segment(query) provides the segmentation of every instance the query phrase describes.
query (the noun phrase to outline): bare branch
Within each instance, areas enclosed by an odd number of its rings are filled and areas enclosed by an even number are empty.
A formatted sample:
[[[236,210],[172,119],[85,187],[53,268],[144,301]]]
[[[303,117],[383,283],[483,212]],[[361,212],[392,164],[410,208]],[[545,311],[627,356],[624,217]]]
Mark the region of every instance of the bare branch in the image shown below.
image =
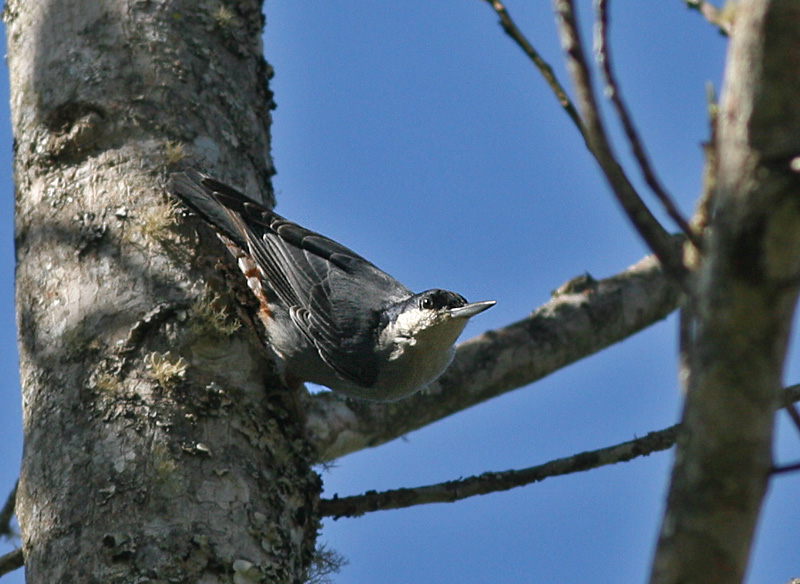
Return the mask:
[[[555,292],[551,300],[533,312],[528,318],[499,330],[491,331],[460,344],[454,362],[438,382],[426,391],[399,402],[384,404],[344,399],[329,392],[310,397],[307,405],[307,433],[317,452],[317,461],[325,461],[368,447],[379,445],[449,415],[537,380],[565,366],[613,344],[664,318],[677,307],[679,295],[675,282],[666,277],[656,259],[649,256],[620,274],[598,281],[583,277],[578,287],[573,280]]]
[[[792,473],[800,470],[800,463],[796,463],[788,465],[782,465],[776,466],[771,470],[771,474],[774,476],[776,475]]]
[[[7,537],[14,535],[10,524],[14,513],[18,484],[18,480],[9,494],[5,503],[0,511],[0,536]]]
[[[677,426],[672,426],[637,439],[609,447],[570,456],[525,469],[499,472],[487,472],[478,476],[421,487],[399,489],[381,492],[371,491],[358,496],[320,500],[320,512],[321,516],[346,517],[356,517],[368,512],[409,507],[422,504],[452,502],[474,496],[507,490],[543,480],[550,477],[585,471],[603,466],[627,461],[659,451],[668,449],[674,444],[677,434]]]
[[[800,432],[800,414],[797,410],[794,404],[788,404],[785,408],[790,418],[794,424],[796,429]]]
[[[583,120],[548,65],[521,32],[499,0],[485,0],[499,16],[501,25],[508,36],[512,38],[539,70],[563,107],[573,121],[586,142],[587,146],[597,160],[618,200],[640,235],[664,264],[667,272],[682,283],[686,270],[681,260],[680,254],[676,254],[669,243],[670,236],[658,222],[638,195],[613,155],[600,120],[591,90],[588,69],[585,64],[574,20],[562,28],[561,36],[563,45],[574,47],[572,51],[568,49],[568,54],[582,71],[577,75],[573,67],[572,75],[579,95],[578,103],[583,111]],[[692,233],[685,220],[678,219],[677,224],[688,233]],[[568,6],[571,15],[571,2],[560,2],[556,0],[557,13],[561,4]],[[675,216],[680,218],[680,214],[675,209]],[[694,244],[696,238],[690,235]]]
[[[787,389],[783,406],[793,423],[796,429],[800,432],[800,412],[799,414],[793,399],[791,399],[792,394],[797,391],[800,385],[797,386],[793,386]],[[800,463],[796,463],[789,465],[776,465],[772,470],[773,475],[791,472],[793,472],[800,469]]]
[[[726,36],[730,36],[733,29],[733,20],[730,8],[726,7],[721,10],[717,9],[713,4],[705,0],[683,0],[688,7],[696,10],[701,13],[704,18],[711,24],[717,27],[722,34]]]
[[[688,239],[698,250],[702,249],[702,242],[699,236],[689,224],[678,209],[672,198],[658,179],[647,155],[640,137],[622,97],[621,91],[613,71],[608,33],[609,29],[608,0],[595,0],[597,17],[596,30],[596,58],[604,79],[606,96],[610,99],[617,113],[631,147],[632,151],[647,184],[661,203],[667,213]]]
[[[798,413],[795,402],[800,400],[800,384],[786,388],[782,405],[789,415],[797,429],[800,430],[800,413]],[[772,476],[796,471],[800,469],[800,463],[785,465],[775,465],[771,472]]]
[[[397,489],[381,492],[370,491],[357,496],[320,500],[320,512],[322,516],[343,517],[357,517],[369,512],[410,507],[423,504],[452,502],[474,496],[507,490],[541,481],[547,478],[586,471],[603,466],[624,462],[671,448],[675,443],[680,425],[674,425],[665,429],[648,433],[646,436],[616,445],[563,458],[525,469],[499,472],[486,472],[481,475],[422,487]],[[784,391],[782,405],[789,407],[800,399],[800,385],[793,385]],[[800,464],[777,468],[775,473],[797,470]]]
[[[555,95],[559,103],[573,122],[585,140],[585,133],[583,124],[578,113],[563,87],[557,79],[550,65],[542,59],[539,53],[522,33],[511,18],[504,5],[498,0],[485,0],[494,10],[500,18],[500,23],[504,31],[524,52],[537,68]]]
[[[24,566],[24,559],[23,550],[19,548],[0,557],[0,577]]]
[[[566,54],[567,63],[577,94],[576,102],[583,118],[588,146],[601,168],[618,201],[640,235],[663,264],[667,273],[681,283],[685,283],[686,269],[682,262],[681,254],[675,251],[671,238],[641,199],[612,152],[599,112],[592,87],[591,76],[584,54],[583,46],[579,33],[572,0],[554,0],[558,27],[563,49]]]

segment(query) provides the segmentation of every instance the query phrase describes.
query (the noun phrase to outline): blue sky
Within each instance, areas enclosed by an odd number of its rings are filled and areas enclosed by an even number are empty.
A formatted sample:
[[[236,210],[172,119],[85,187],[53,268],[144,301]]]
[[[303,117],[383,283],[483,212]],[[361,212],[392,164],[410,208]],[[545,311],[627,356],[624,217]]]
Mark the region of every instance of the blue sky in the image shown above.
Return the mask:
[[[522,319],[566,280],[587,271],[597,278],[617,273],[647,253],[613,201],[577,133],[523,53],[503,34],[489,5],[479,0],[420,2],[268,0],[264,51],[277,72],[271,85],[277,100],[273,130],[278,212],[355,249],[413,289],[450,288],[472,300],[495,299],[499,304],[470,323],[466,337]],[[672,457],[669,453],[453,504],[431,505],[324,523],[321,539],[351,562],[335,579],[337,583],[540,582],[641,582],[647,577]],[[674,316],[635,337],[530,386],[454,416],[387,445],[345,457],[323,475],[326,496],[421,485],[497,470],[525,467],[633,438],[676,422],[681,404],[676,375],[676,325]],[[621,85],[659,174],[687,215],[700,189],[701,142],[709,136],[704,98],[707,81],[720,87],[727,41],[679,0],[613,3],[612,46]],[[14,352],[11,145],[7,106],[7,75],[0,76],[0,193],[0,336],[0,369],[7,381],[0,391],[1,430],[0,497],[12,487],[21,454],[19,393]],[[788,476],[772,482],[751,565],[749,582],[785,582],[800,575],[796,543],[800,512],[796,494],[800,477]],[[566,84],[549,2],[509,2],[509,12]],[[800,458],[796,433],[781,420],[777,453],[784,462]],[[627,148],[615,128],[619,153],[627,160]],[[790,365],[786,383],[798,381],[796,364]],[[5,578],[11,584],[23,581],[20,573]]]

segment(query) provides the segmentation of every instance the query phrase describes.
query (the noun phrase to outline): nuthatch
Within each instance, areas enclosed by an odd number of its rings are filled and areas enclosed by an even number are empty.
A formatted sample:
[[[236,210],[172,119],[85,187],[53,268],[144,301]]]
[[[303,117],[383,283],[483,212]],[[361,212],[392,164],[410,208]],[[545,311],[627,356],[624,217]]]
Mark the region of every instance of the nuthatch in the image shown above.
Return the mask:
[[[276,353],[285,374],[300,380],[316,383],[347,395],[370,400],[391,401],[411,395],[437,379],[452,361],[455,351],[453,346],[469,318],[493,306],[495,301],[469,303],[458,293],[435,289],[416,294],[363,258],[335,241],[290,222],[233,188],[195,171],[172,174],[170,190],[214,228],[236,258],[261,306],[259,315],[265,327],[270,347]]]

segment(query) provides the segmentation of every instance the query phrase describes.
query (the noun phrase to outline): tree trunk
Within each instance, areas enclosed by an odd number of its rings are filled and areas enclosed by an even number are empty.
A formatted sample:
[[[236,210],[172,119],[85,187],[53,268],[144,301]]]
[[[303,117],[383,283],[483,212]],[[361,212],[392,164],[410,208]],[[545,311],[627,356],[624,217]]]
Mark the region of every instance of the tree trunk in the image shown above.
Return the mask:
[[[797,156],[800,151],[800,5],[789,1],[744,0],[737,5],[715,147],[718,161],[704,261],[693,278],[688,345],[687,399],[666,511],[651,583],[735,583],[743,580],[753,537],[772,465],[771,450],[775,407],[780,403],[784,360],[800,279],[800,206]]]
[[[179,216],[163,189],[168,172],[185,164],[200,166],[271,201],[269,138],[271,95],[267,88],[269,69],[261,54],[262,15],[260,2],[215,3],[102,0],[9,1],[6,5],[16,188],[17,301],[25,443],[17,506],[29,582],[231,581],[297,582],[303,579],[314,548],[319,479],[310,469],[309,454],[295,402],[276,381],[251,327],[225,309],[233,284],[215,277],[214,261],[224,253],[208,231],[176,226]],[[197,283],[206,280],[218,283],[214,290]]]

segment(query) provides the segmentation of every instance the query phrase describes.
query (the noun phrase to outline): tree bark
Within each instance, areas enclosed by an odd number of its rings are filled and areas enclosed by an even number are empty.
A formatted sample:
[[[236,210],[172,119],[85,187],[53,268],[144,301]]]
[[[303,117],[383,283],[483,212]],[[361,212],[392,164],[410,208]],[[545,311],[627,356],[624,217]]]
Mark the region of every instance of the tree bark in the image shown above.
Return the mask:
[[[176,227],[177,214],[163,187],[169,169],[185,163],[207,168],[269,201],[272,193],[262,191],[272,173],[269,146],[271,95],[266,87],[269,68],[261,55],[262,5],[254,0],[223,4],[182,1],[134,2],[119,0],[10,0],[5,7],[15,145],[17,296],[25,443],[17,504],[28,578],[30,583],[173,581],[301,582],[312,555],[317,528],[315,509],[321,483],[310,467],[301,418],[293,402],[266,372],[271,370],[248,327],[236,327],[213,291],[198,283],[215,273],[213,259],[221,253],[209,232]],[[211,256],[192,251],[211,248]]]
[[[651,583],[731,583],[743,580],[760,508],[772,466],[771,449],[775,406],[779,401],[783,367],[800,278],[800,191],[797,160],[800,145],[800,5],[790,0],[744,0],[736,6],[736,18],[728,60],[716,142],[718,165],[704,261],[694,276],[688,335],[688,392],[665,515],[651,579]]]

